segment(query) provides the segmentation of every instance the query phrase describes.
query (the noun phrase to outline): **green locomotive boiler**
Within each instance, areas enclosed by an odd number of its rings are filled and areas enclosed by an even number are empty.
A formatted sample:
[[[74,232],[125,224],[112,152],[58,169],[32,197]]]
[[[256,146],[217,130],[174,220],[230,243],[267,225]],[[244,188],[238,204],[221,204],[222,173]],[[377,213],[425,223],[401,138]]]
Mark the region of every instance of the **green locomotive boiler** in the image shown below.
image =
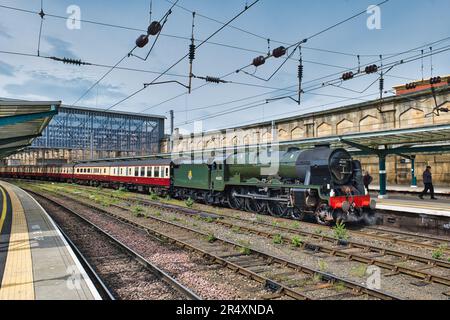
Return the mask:
[[[255,152],[243,152],[220,159],[211,159],[205,162],[182,159],[173,162],[172,193],[177,198],[200,201],[213,205],[224,205],[236,209],[262,214],[269,214],[274,216],[301,219],[307,214],[313,215],[320,224],[329,224],[335,220],[350,221],[358,221],[371,218],[375,203],[365,191],[362,181],[361,165],[359,161],[353,159],[345,149],[333,149],[326,145],[310,149],[302,150],[294,148],[281,152],[274,152],[268,155]]]

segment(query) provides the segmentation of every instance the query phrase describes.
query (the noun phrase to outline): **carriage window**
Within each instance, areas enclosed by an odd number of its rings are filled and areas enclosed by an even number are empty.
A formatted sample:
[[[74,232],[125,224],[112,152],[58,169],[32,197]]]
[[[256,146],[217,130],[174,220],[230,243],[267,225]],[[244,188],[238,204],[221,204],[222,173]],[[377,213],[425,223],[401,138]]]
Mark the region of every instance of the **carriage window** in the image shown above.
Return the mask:
[[[128,173],[129,176],[133,175],[132,174],[132,168],[129,168]]]
[[[147,167],[147,177],[151,177],[152,173],[152,167]]]
[[[154,177],[157,178],[159,177],[160,173],[160,168],[158,167],[154,167]]]
[[[89,173],[91,173],[91,169],[89,167],[88,172]]]
[[[139,167],[135,167],[134,174],[134,176],[138,177],[139,175]]]
[[[145,177],[145,167],[141,167],[141,171],[140,175],[141,177]]]
[[[166,177],[169,177],[169,167],[166,167]]]
[[[104,170],[105,175],[107,172],[106,167]]]

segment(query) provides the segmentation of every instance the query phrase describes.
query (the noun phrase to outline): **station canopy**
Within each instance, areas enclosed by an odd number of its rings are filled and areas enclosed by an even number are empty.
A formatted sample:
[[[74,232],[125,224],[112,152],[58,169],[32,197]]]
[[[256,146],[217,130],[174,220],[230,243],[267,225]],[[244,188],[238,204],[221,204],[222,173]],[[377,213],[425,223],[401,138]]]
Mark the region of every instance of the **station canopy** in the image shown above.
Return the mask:
[[[0,98],[0,159],[7,157],[31,145],[34,139],[40,136],[53,117],[58,113],[58,109],[62,102],[41,102],[14,100],[9,100]]]
[[[307,148],[322,144],[329,144],[334,147],[350,148],[354,151],[358,151],[362,154],[370,154],[377,151],[385,150],[388,154],[390,149],[395,153],[413,154],[420,153],[437,153],[449,151],[450,145],[450,124],[436,125],[419,127],[395,129],[380,131],[339,135],[327,137],[305,139],[294,141],[279,142],[280,148],[292,147]]]

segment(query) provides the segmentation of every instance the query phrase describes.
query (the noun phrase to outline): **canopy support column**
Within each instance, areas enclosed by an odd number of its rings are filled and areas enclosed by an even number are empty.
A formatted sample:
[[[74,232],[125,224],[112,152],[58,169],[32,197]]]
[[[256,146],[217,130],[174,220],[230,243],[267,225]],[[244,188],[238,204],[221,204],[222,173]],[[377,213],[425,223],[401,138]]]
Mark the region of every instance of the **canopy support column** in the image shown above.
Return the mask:
[[[414,155],[412,156],[411,157],[411,187],[416,188],[417,188],[417,178],[415,174],[415,162],[416,156]]]
[[[378,153],[379,163],[379,179],[380,189],[378,198],[383,199],[389,197],[387,196],[386,177],[386,155],[381,153],[379,155]]]

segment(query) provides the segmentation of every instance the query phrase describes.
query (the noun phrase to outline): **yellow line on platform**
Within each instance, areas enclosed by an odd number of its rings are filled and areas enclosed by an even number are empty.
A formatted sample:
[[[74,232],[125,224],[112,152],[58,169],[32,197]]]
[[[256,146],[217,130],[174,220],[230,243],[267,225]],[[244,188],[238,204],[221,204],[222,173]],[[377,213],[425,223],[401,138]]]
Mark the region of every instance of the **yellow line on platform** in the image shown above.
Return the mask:
[[[3,187],[0,186],[0,190],[2,195],[3,200],[3,204],[2,209],[0,220],[0,233],[1,233],[4,222],[6,217],[7,209],[7,199],[6,194],[3,188]]]
[[[29,240],[29,235],[25,213],[19,199],[12,190],[6,188],[11,200],[12,208],[12,221],[8,252],[2,281],[0,289],[0,300],[35,300],[33,277],[33,273],[31,250]]]

